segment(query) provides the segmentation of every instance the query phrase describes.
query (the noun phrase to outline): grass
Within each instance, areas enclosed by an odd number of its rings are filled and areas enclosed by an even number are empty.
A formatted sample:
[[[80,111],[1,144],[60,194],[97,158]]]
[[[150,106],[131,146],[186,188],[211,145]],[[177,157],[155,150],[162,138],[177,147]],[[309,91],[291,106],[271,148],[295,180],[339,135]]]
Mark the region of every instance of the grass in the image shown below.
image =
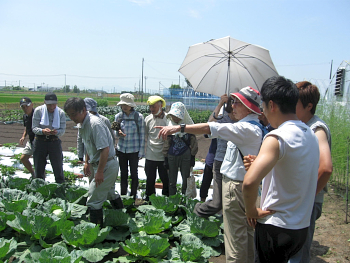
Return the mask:
[[[347,156],[350,140],[349,133],[350,127],[350,123],[348,117],[350,112],[348,105],[342,105],[338,103],[322,103],[317,109],[316,114],[322,119],[326,122],[330,129],[332,138],[332,150],[333,173],[331,179],[334,182],[339,185],[345,185],[347,177],[346,171],[347,163]]]
[[[17,91],[10,92],[8,91],[0,91],[0,109],[19,109],[19,102],[21,98],[25,96],[29,97],[32,101],[35,107],[44,104],[44,97],[47,92]],[[65,102],[68,98],[73,97],[78,97],[83,98],[90,97],[96,100],[101,99],[107,100],[109,106],[114,106],[120,101],[119,94],[104,94],[103,97],[97,97],[97,93],[70,93],[72,92],[66,93],[58,92],[54,94],[56,94],[58,99],[58,106],[63,108]],[[139,101],[139,99],[135,99],[135,101]]]

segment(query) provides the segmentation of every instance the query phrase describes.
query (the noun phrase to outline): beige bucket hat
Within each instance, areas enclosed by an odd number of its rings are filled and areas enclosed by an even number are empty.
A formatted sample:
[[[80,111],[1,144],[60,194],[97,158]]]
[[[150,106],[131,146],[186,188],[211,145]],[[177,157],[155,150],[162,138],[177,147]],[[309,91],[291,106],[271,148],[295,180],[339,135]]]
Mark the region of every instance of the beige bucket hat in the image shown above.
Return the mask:
[[[134,108],[135,106],[136,108],[136,105],[134,101],[134,96],[132,94],[128,93],[124,93],[120,95],[120,102],[116,105],[120,106],[123,105],[127,105]]]

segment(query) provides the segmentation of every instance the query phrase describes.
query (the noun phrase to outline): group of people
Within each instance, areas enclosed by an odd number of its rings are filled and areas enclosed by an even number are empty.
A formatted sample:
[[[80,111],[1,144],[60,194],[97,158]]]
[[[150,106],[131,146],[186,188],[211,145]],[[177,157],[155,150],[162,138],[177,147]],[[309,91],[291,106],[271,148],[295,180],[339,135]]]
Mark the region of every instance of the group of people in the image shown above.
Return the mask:
[[[179,168],[183,179],[182,192],[185,194],[187,179],[190,175],[190,171],[193,166],[198,148],[196,137],[183,131],[171,136],[165,141],[159,138],[157,126],[194,124],[183,103],[179,102],[173,104],[167,115],[163,109],[167,104],[161,96],[150,96],[147,102],[152,113],[144,119],[143,115],[135,110],[134,96],[129,93],[122,94],[118,104],[121,108],[121,112],[117,114],[112,125],[108,119],[97,112],[97,102],[91,98],[82,99],[74,97],[70,98],[65,102],[64,111],[57,106],[57,96],[53,93],[46,93],[44,104],[34,109],[31,99],[24,96],[19,103],[24,112],[23,118],[25,129],[20,141],[23,145],[27,134],[29,138],[20,160],[31,173],[33,178],[40,178],[45,179],[45,168],[48,156],[51,163],[57,183],[64,183],[63,168],[63,157],[60,136],[64,135],[66,124],[65,113],[78,126],[77,145],[78,158],[84,165],[83,169],[85,176],[89,177],[89,193],[87,204],[89,209],[91,222],[102,224],[103,220],[102,203],[108,199],[114,209],[123,208],[123,203],[120,196],[127,195],[129,171],[131,182],[130,195],[136,199],[138,186],[138,160],[146,156],[145,166],[146,179],[146,201],[155,191],[155,183],[157,175],[157,170],[163,185],[162,194],[167,196],[176,194],[178,172]],[[120,169],[120,194],[116,193],[115,183]],[[35,170],[28,159],[32,154]],[[119,139],[115,148],[115,137]]]
[[[309,262],[310,257],[309,253],[315,227],[315,221],[321,216],[323,197],[333,168],[331,158],[331,138],[329,128],[315,113],[320,94],[316,86],[308,82],[295,83],[281,76],[269,78],[263,85],[260,92],[250,87],[242,88],[239,92],[230,94],[226,105],[231,105],[234,123],[221,123],[213,121],[206,123],[187,125],[184,129],[180,126],[160,127],[159,136],[164,139],[169,135],[183,130],[192,134],[208,134],[212,137],[227,141],[227,148],[221,164],[214,157],[214,191],[212,200],[197,205],[194,212],[199,216],[206,217],[222,210],[224,225],[224,235],[226,262]],[[260,123],[259,118],[263,113],[270,125]],[[262,186],[260,204],[256,205],[261,182]],[[221,96],[222,101],[227,100]],[[217,147],[217,151],[222,149]]]
[[[63,110],[57,107],[58,100],[56,95],[52,92],[45,94],[44,105],[39,106],[34,109],[31,99],[27,97],[23,97],[20,101],[20,106],[24,112],[23,121],[25,127],[24,132],[20,140],[20,144],[23,144],[27,135],[29,139],[26,144],[21,157],[21,161],[31,174],[33,178],[40,178],[45,179],[46,174],[45,169],[48,157],[52,166],[56,182],[61,183],[65,182],[63,170],[63,157],[60,137],[65,134],[66,124],[66,116]],[[33,156],[35,169],[34,170],[29,160],[29,156]]]
[[[306,81],[295,84],[282,76],[268,78],[263,85],[260,92],[250,87],[244,87],[238,92],[222,96],[218,105],[207,123],[194,124],[182,102],[173,103],[169,112],[164,112],[165,100],[159,96],[149,96],[147,103],[152,113],[144,119],[142,114],[136,111],[133,94],[121,94],[119,105],[122,111],[116,115],[112,125],[97,113],[96,103],[93,99],[69,98],[64,105],[64,111],[79,126],[78,139],[79,159],[85,159],[84,172],[90,179],[88,203],[91,222],[103,224],[102,203],[108,199],[114,209],[123,208],[122,200],[115,190],[115,180],[120,166],[121,187],[120,193],[125,196],[128,186],[128,171],[130,166],[131,188],[130,195],[136,198],[138,179],[137,169],[139,159],[145,157],[146,187],[146,199],[155,192],[155,183],[157,171],[163,183],[163,195],[175,195],[177,176],[179,169],[183,178],[182,193],[186,192],[186,183],[198,149],[196,134],[207,134],[213,139],[205,165],[204,187],[200,195],[202,201],[195,206],[194,213],[201,217],[207,217],[223,211],[225,253],[227,262],[309,262],[309,254],[316,221],[321,216],[323,199],[332,170],[331,151],[331,136],[328,126],[314,114],[320,95],[316,86]],[[33,110],[30,98],[23,97],[20,104],[25,113],[24,122],[26,128],[21,141],[29,134],[29,145],[33,146],[35,173],[29,169],[35,177],[44,178],[41,167],[46,165],[46,155],[50,156],[57,182],[62,182],[58,167],[63,158],[59,137],[64,134],[65,122],[64,112],[56,106],[58,98],[49,92],[45,97],[45,105]],[[214,178],[213,199],[205,202],[211,178]],[[260,205],[256,200],[262,183]],[[57,151],[53,153],[54,146],[61,150],[59,159]],[[119,140],[114,149],[114,134]],[[219,111],[225,105],[225,110],[221,117]],[[21,159],[26,167],[26,156]],[[30,155],[29,151],[24,151],[23,156]],[[31,115],[34,121],[30,126]]]

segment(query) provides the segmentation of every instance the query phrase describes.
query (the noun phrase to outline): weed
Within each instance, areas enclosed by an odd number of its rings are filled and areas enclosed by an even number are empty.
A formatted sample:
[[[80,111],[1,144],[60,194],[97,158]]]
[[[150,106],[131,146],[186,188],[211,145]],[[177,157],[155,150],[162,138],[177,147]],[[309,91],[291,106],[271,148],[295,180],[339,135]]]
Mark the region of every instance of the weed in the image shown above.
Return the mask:
[[[16,148],[18,144],[19,143],[4,143],[3,146],[6,147],[7,147],[12,150],[16,149]]]
[[[146,189],[146,180],[144,179],[139,179],[139,184],[138,189]]]
[[[79,159],[75,159],[73,160],[69,160],[69,162],[70,162],[72,167],[78,166],[79,164]]]
[[[201,183],[202,185],[201,181],[197,180],[196,183],[196,188],[199,189],[201,188]]]
[[[68,147],[68,150],[76,155],[77,155],[77,148],[75,147]]]
[[[1,174],[4,176],[11,176],[15,174],[16,168],[10,166],[2,165],[0,163]]]
[[[66,183],[71,184],[69,185],[74,185],[76,180],[77,179],[75,174],[73,172],[65,171],[64,172],[64,176]]]

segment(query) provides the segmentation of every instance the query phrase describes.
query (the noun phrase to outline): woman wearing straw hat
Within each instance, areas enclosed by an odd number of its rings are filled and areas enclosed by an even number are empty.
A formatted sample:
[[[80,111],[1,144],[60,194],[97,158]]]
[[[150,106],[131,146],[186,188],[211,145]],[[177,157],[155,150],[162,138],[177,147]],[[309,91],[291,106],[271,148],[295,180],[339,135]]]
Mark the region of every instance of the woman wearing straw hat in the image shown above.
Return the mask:
[[[143,115],[135,110],[136,105],[134,101],[134,96],[129,93],[125,93],[120,96],[120,102],[116,105],[121,106],[122,111],[115,115],[115,121],[120,124],[120,129],[115,133],[119,138],[117,146],[117,153],[119,161],[121,176],[121,195],[126,195],[128,187],[128,166],[130,166],[131,184],[131,189],[130,196],[133,196],[135,200],[137,196],[138,180],[138,163],[139,159],[143,158],[145,153],[145,124]]]

